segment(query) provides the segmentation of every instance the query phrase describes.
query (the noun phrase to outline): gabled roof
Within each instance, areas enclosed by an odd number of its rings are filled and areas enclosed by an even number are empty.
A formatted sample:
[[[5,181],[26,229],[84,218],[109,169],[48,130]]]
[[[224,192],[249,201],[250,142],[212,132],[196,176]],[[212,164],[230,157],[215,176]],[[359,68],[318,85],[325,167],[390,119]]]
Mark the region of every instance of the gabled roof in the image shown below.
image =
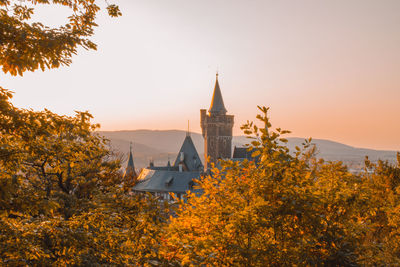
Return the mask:
[[[204,167],[192,140],[192,139],[188,133],[178,154],[174,164],[174,167],[179,167],[180,162],[181,163],[188,169],[185,171],[198,171],[203,169]],[[181,159],[181,154],[183,153],[184,158],[182,163]]]
[[[218,72],[216,76],[216,81],[213,94],[211,105],[209,110],[210,114],[226,114],[227,111],[224,105],[224,104],[221,91],[219,86],[218,77]]]

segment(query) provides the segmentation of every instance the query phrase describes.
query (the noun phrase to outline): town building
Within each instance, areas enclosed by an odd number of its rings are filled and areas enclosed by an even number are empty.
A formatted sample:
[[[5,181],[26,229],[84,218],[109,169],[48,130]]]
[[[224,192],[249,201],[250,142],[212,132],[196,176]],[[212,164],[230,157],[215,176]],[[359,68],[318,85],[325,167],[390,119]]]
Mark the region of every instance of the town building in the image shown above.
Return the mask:
[[[192,191],[195,184],[195,179],[200,179],[202,175],[209,173],[210,163],[217,163],[219,159],[227,159],[242,160],[250,157],[245,148],[239,147],[235,147],[232,159],[232,132],[234,121],[234,115],[227,115],[227,110],[224,104],[217,74],[211,104],[209,110],[203,109],[200,110],[200,118],[203,138],[204,138],[204,166],[199,156],[189,132],[188,131],[175,161],[172,166],[169,160],[166,166],[154,166],[154,162],[150,162],[149,167],[143,168],[138,176],[136,184],[131,191],[138,193],[150,192],[164,200],[172,200],[170,193],[174,193],[178,198],[182,198],[188,190]]]

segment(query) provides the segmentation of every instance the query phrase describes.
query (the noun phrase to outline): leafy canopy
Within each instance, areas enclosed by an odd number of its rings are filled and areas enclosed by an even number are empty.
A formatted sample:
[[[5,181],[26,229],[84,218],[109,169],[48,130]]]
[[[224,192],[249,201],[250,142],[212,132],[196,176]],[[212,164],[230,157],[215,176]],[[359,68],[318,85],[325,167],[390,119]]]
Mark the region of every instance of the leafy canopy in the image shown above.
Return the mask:
[[[150,195],[143,196],[130,194],[129,187],[122,178],[120,162],[109,149],[108,141],[94,133],[99,126],[90,122],[92,116],[87,112],[76,112],[75,116],[62,116],[48,110],[38,111],[14,107],[11,101],[12,93],[0,87],[0,266],[121,266],[138,265],[143,266],[163,262],[158,253],[161,229],[166,221],[168,206],[160,206],[157,200]],[[0,64],[4,72],[14,75],[21,75],[26,71],[44,70],[70,64],[72,55],[81,47],[88,49],[96,49],[96,45],[90,41],[95,25],[95,17],[100,8],[96,4],[96,0],[36,0],[28,2],[0,0]],[[39,23],[29,23],[36,6],[42,4],[67,6],[72,12],[67,24],[58,28],[51,28]],[[107,9],[111,17],[122,15],[117,6],[108,4]]]
[[[100,8],[97,4],[100,1],[92,0],[28,0],[24,1],[4,0],[0,0],[0,62],[3,72],[13,75],[22,75],[26,71],[34,71],[40,68],[41,70],[56,68],[62,65],[70,65],[72,56],[77,53],[78,46],[87,49],[96,49],[96,45],[89,38],[94,34],[95,20]],[[31,22],[31,18],[35,11],[35,8],[39,5],[50,5],[68,7],[72,14],[67,18],[68,22],[66,24],[56,28],[52,28],[39,22]],[[112,17],[116,17],[122,15],[118,6],[111,4],[106,7],[108,14]]]
[[[399,191],[399,165],[395,166],[382,162],[370,167],[374,170],[372,176],[368,172],[357,175],[348,172],[347,167],[340,162],[325,162],[315,158],[315,148],[311,144],[311,139],[304,142],[303,147],[291,153],[285,144],[287,140],[281,135],[289,132],[280,129],[272,130],[267,114],[268,108],[259,107],[261,113],[257,118],[262,121],[264,127],[260,128],[250,121],[241,128],[252,139],[248,148],[255,160],[242,162],[226,160],[220,162],[221,168],[213,168],[212,174],[204,177],[197,182],[203,194],[188,193],[187,202],[181,201],[165,232],[166,246],[162,248],[163,255],[172,263],[185,266],[345,266],[370,265],[399,265],[399,259]]]
[[[91,114],[84,112],[78,112],[72,117],[58,115],[46,110],[39,112],[14,107],[10,101],[12,94],[8,91],[0,88],[0,261],[0,265],[21,266],[54,266],[75,265],[79,266],[114,265],[122,266],[139,264],[144,266],[149,262],[163,262],[158,253],[162,229],[167,220],[168,206],[160,206],[157,200],[150,195],[130,195],[130,187],[125,186],[119,161],[108,148],[107,141],[93,132],[99,126],[90,123]]]

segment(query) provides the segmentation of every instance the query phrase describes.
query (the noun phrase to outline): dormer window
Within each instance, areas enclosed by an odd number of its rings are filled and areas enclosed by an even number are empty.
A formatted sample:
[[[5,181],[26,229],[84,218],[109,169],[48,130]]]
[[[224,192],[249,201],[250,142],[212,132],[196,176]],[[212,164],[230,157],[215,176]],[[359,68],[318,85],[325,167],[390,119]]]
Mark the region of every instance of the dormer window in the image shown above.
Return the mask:
[[[173,179],[172,175],[170,178],[169,176],[165,182],[165,185],[166,187],[170,187],[172,185],[174,177]]]

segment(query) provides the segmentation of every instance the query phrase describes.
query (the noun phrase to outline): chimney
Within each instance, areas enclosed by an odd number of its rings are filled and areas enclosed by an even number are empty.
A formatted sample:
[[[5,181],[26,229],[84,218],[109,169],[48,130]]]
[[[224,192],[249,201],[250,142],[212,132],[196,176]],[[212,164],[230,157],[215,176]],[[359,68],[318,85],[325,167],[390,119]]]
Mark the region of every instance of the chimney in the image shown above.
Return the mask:
[[[179,165],[179,172],[182,172],[183,170],[183,166],[181,162]]]

